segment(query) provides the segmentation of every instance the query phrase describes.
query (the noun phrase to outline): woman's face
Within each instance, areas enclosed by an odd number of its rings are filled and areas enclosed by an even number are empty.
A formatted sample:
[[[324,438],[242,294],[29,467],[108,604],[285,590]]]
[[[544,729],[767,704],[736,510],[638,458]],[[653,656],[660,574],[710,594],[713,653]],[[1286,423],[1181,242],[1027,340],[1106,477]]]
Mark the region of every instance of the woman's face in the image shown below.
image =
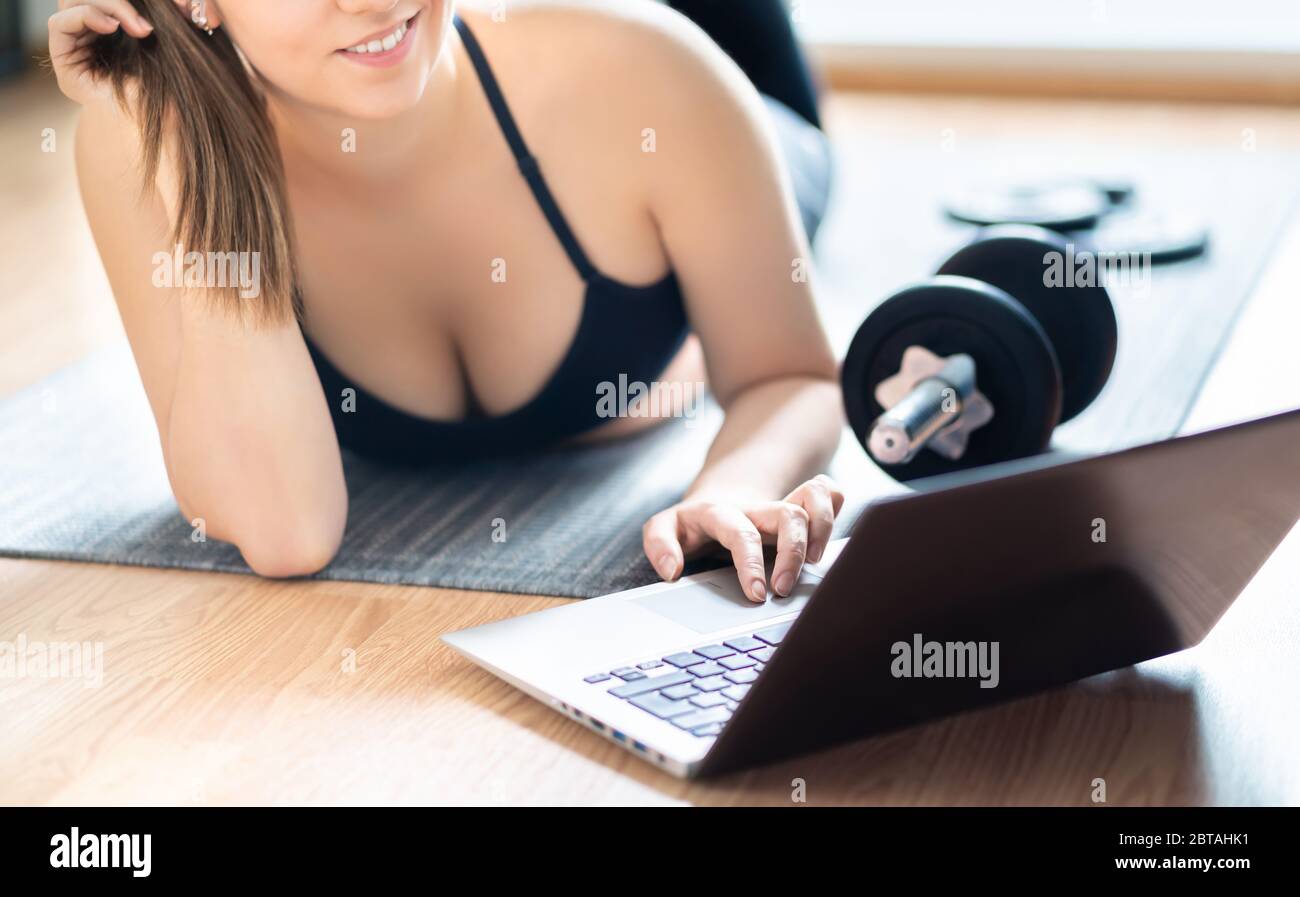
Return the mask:
[[[216,26],[224,29],[256,70],[276,90],[297,101],[359,119],[383,119],[413,107],[420,100],[445,41],[450,23],[453,0],[218,0],[208,0],[208,16]]]

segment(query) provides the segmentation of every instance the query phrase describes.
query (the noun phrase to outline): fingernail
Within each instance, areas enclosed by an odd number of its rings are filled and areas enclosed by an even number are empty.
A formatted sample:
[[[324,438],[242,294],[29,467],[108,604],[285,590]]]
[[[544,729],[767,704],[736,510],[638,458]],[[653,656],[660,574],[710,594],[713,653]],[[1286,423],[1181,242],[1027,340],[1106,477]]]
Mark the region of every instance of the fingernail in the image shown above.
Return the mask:
[[[793,586],[793,575],[787,571],[779,575],[774,583],[774,588],[777,593],[783,596],[788,596]]]
[[[139,22],[140,27],[147,31],[152,31],[153,27],[148,21],[141,16],[137,16],[138,24]]]
[[[819,546],[811,549],[808,554],[807,561],[814,563],[820,561],[823,553],[823,548]]]
[[[766,598],[766,588],[763,580],[754,580],[751,589],[751,595],[756,602],[764,602]]]
[[[671,554],[665,554],[659,560],[656,566],[661,577],[667,580],[672,578],[676,568],[675,559]]]

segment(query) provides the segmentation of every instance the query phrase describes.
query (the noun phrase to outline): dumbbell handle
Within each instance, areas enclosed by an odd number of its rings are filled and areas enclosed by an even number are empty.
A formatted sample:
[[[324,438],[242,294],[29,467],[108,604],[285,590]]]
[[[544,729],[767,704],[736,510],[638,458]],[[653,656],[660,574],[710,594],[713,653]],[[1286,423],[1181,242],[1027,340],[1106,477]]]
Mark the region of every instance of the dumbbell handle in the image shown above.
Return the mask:
[[[881,464],[907,464],[936,434],[958,420],[965,407],[965,401],[975,389],[975,368],[973,360],[967,355],[952,356],[938,374],[920,381],[904,398],[887,410],[874,422],[867,441],[867,449]]]

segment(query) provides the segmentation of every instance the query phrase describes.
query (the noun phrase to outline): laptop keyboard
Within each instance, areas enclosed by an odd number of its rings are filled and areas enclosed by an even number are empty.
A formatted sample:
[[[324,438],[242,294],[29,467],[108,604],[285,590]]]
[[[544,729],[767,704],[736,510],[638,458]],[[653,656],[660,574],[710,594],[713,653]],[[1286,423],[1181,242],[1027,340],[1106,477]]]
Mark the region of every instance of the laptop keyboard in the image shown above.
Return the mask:
[[[792,621],[742,636],[735,636],[720,642],[587,676],[584,681],[593,685],[609,683],[608,693],[699,737],[717,736],[792,626]]]

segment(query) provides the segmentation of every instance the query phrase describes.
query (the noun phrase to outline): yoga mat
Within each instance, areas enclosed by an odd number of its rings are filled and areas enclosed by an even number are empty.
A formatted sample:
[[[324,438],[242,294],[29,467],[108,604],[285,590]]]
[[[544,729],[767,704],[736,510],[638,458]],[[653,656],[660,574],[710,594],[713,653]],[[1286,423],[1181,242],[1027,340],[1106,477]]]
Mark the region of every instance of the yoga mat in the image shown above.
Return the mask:
[[[711,403],[694,419],[680,419],[637,440],[451,468],[392,470],[345,453],[350,506],[347,533],[337,558],[321,575],[327,578],[589,597],[651,581],[655,575],[640,551],[640,523],[673,501],[686,470],[697,469],[722,416]],[[248,572],[234,546],[213,540],[197,543],[171,497],[153,420],[126,344],[102,352],[0,406],[0,457],[11,459],[0,481],[0,553],[217,571]]]
[[[1201,259],[1156,269],[1146,290],[1112,289],[1120,322],[1120,348],[1110,386],[1090,409],[1059,431],[1058,445],[1076,451],[1102,451],[1167,437],[1177,431],[1300,192],[1300,167],[1293,158],[1258,156],[1233,150],[1190,152],[965,142],[949,153],[939,138],[924,144],[859,135],[838,144],[837,192],[818,247],[822,312],[837,351],[842,353],[864,315],[890,291],[925,276],[972,231],[941,216],[942,195],[974,179],[1003,175],[1121,173],[1137,182],[1139,202],[1157,208],[1186,208],[1210,221],[1212,250]],[[694,475],[721,418],[710,404],[695,421],[678,420],[634,440],[447,470],[394,471],[345,455],[351,511],[343,548],[321,578],[587,597],[652,582],[656,577],[640,550],[640,527],[648,516],[677,499]],[[214,541],[196,542],[170,496],[152,419],[126,346],[116,345],[0,403],[0,554],[247,573],[234,547]],[[899,488],[871,466],[848,435],[832,469],[852,497],[838,531],[842,532],[869,498]]]

